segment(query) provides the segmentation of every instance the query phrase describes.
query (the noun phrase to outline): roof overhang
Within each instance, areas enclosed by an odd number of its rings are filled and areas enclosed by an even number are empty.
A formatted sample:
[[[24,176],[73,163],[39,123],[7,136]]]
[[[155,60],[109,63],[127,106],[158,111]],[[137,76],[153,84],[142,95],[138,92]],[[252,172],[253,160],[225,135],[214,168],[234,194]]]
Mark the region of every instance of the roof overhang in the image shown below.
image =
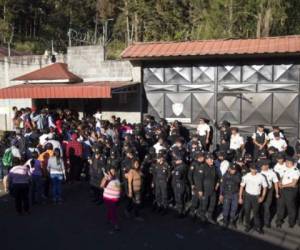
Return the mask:
[[[0,89],[0,99],[60,99],[67,98],[71,99],[76,98],[111,98],[112,94],[119,93],[126,93],[127,90],[130,91],[138,85],[138,83],[128,82],[85,82],[87,83],[66,84],[60,83],[52,84],[48,83],[38,84],[24,84],[16,85]]]
[[[300,38],[299,34],[294,36],[270,37],[251,39],[231,39],[187,41],[179,42],[154,42],[134,43],[130,45],[122,52],[121,57],[126,60],[135,61],[149,61],[172,60],[200,59],[209,58],[209,59],[216,58],[251,58],[249,57],[271,58],[281,56],[298,56],[300,52]]]

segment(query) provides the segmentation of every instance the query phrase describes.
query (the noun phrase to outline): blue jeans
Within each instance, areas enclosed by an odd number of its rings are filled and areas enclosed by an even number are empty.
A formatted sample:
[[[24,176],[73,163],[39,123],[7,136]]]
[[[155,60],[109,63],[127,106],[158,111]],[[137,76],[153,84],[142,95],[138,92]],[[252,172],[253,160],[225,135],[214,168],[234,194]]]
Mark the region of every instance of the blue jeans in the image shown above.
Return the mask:
[[[63,175],[61,174],[51,174],[50,176],[52,184],[52,197],[54,201],[58,201],[62,200],[62,196],[61,198],[62,192],[62,185]]]
[[[234,193],[232,194],[225,194],[224,196],[223,209],[223,213],[224,221],[227,222],[228,222],[228,219],[230,219],[230,221],[234,221],[236,214],[238,206],[238,193]]]
[[[43,189],[43,181],[42,176],[34,175],[32,175],[32,180],[31,193],[32,203],[40,203],[42,199]]]

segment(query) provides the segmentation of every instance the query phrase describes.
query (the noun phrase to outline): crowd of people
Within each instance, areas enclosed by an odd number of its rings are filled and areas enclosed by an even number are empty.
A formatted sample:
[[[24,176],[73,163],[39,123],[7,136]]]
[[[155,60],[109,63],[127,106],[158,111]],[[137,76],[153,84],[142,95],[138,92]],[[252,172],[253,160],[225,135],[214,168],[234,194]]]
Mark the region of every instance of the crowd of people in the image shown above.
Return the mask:
[[[223,226],[236,228],[237,223],[244,224],[246,233],[253,229],[262,235],[264,227],[270,227],[273,219],[277,228],[281,227],[286,217],[291,228],[300,223],[299,183],[300,145],[298,141],[293,149],[288,143],[283,132],[275,125],[270,132],[262,125],[257,125],[256,133],[245,138],[239,134],[239,130],[227,121],[211,124],[202,117],[196,131],[190,131],[177,120],[169,124],[163,119],[156,121],[152,116],[146,116],[142,124],[131,124],[113,115],[110,121],[102,120],[100,112],[79,119],[78,114],[69,110],[60,110],[50,111],[46,108],[39,110],[32,108],[18,109],[14,108],[15,115],[13,121],[14,131],[1,139],[1,169],[5,191],[10,193],[15,198],[16,210],[19,214],[29,214],[31,205],[47,202],[51,198],[54,204],[63,202],[62,187],[63,182],[74,182],[83,180],[89,182],[93,201],[100,204],[104,203],[107,210],[107,219],[112,225],[114,230],[119,230],[118,213],[119,203],[125,204],[124,215],[142,221],[142,208],[147,204],[153,205],[153,211],[162,215],[175,211],[177,218],[190,217],[202,223],[219,223]],[[217,144],[213,146],[213,137],[217,135]]]

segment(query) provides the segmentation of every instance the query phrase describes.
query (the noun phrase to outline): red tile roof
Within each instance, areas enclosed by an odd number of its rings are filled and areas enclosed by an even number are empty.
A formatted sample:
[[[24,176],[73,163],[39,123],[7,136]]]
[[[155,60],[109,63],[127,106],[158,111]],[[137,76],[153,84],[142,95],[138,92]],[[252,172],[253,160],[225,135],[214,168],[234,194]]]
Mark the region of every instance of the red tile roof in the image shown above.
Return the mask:
[[[59,80],[71,82],[82,82],[82,79],[74,74],[68,70],[68,65],[64,63],[55,63],[50,65],[34,71],[16,78],[12,80],[23,81],[33,81],[48,82],[52,80],[52,81]]]
[[[73,98],[111,98],[112,90],[118,88],[124,87],[135,84],[131,82],[85,82],[87,83],[61,84],[22,84],[0,89],[0,99],[15,99],[22,98],[43,99],[48,98],[46,99]]]
[[[279,54],[300,53],[300,35],[296,35],[294,36],[270,37],[255,39],[207,40],[179,42],[162,42],[140,43],[135,43],[129,46],[122,52],[121,57],[124,59],[134,60],[149,59],[155,59],[164,57],[195,56],[214,56],[237,55],[248,55],[271,54]]]

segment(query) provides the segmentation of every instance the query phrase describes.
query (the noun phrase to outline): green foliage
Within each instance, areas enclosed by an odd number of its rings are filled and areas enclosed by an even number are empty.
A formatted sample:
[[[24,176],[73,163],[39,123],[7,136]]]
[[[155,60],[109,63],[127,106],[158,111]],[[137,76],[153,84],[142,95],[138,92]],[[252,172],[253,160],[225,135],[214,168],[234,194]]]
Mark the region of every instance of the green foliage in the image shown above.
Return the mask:
[[[72,28],[72,44],[93,44],[101,42],[104,24],[110,19],[107,25],[107,41],[108,45],[107,52],[108,58],[117,58],[118,53],[129,43],[141,41],[180,40],[235,38],[247,38],[280,35],[300,34],[300,0],[294,0],[83,0],[0,0],[0,43],[6,45],[10,42],[17,49],[24,51],[41,52],[45,49],[51,49],[51,40],[53,40],[56,51],[65,51],[69,41],[68,32]]]

